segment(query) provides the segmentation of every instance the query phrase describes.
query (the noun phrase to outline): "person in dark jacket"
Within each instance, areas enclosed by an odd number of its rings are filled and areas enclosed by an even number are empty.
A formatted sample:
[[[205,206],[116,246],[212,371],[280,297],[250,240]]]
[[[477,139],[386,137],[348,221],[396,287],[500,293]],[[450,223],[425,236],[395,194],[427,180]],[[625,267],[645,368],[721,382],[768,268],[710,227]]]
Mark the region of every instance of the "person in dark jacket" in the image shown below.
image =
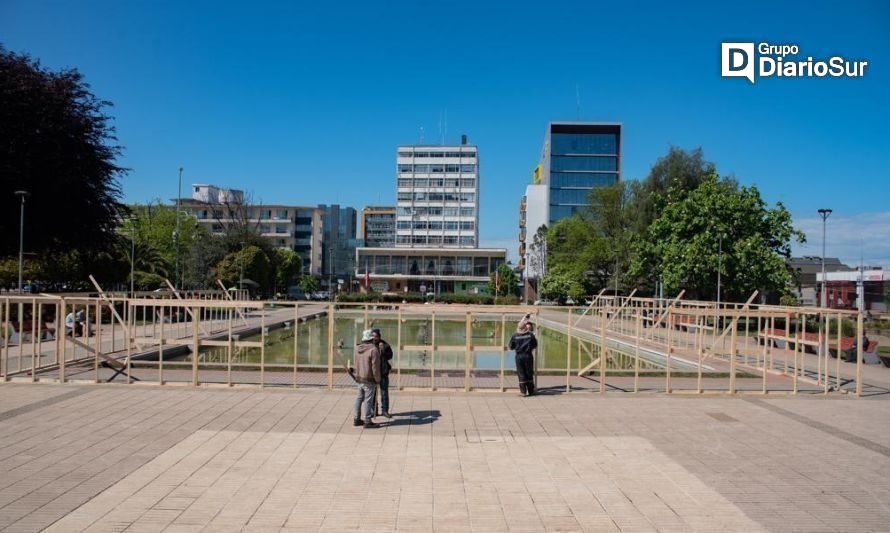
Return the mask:
[[[389,411],[389,396],[388,392],[389,376],[392,367],[391,363],[394,354],[390,344],[383,340],[379,328],[373,328],[372,331],[374,335],[374,341],[380,351],[381,369],[381,380],[379,384],[380,394],[380,405],[382,412],[382,416],[389,418],[393,418]]]
[[[381,379],[381,369],[380,352],[373,340],[373,334],[371,330],[365,330],[362,334],[362,342],[355,346],[355,378],[357,385],[357,394],[354,407],[354,426],[364,426],[364,428],[376,428],[380,426],[373,422],[375,394],[377,385]]]
[[[520,392],[524,396],[530,396],[535,394],[534,371],[534,357],[533,353],[537,346],[537,341],[532,329],[531,317],[527,314],[520,322],[518,326],[517,331],[510,339],[509,348],[515,352],[515,360]]]

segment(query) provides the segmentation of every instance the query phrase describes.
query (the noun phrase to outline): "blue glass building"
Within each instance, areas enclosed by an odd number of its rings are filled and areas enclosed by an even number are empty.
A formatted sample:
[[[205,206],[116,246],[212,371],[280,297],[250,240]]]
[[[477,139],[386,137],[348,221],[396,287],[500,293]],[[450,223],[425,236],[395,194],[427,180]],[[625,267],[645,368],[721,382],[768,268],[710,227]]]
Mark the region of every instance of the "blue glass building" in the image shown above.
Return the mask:
[[[593,188],[615,184],[620,180],[621,158],[621,123],[581,122],[551,122],[548,127],[542,152],[540,178],[542,184],[547,185],[547,224],[551,225],[555,222],[568,217],[588,206],[588,194]]]

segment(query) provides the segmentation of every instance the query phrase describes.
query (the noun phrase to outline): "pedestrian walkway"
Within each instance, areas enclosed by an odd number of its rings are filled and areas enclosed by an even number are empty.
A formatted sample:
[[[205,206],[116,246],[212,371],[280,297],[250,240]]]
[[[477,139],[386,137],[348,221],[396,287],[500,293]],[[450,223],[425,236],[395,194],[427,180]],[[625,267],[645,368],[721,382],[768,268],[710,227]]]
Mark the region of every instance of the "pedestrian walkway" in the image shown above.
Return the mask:
[[[510,394],[394,393],[393,418],[380,430],[352,427],[352,391],[280,390],[240,390],[6,383],[0,386],[0,531],[326,531],[886,531],[890,518],[890,427],[890,398],[850,399],[842,397],[715,397],[619,396],[566,393],[524,398]]]

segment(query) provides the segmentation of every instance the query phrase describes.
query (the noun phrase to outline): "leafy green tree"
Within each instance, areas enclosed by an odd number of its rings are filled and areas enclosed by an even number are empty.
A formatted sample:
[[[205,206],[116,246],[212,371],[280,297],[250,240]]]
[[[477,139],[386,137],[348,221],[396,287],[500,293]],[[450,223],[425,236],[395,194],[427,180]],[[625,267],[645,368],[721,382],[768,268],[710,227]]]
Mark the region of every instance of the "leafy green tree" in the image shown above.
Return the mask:
[[[300,278],[299,285],[300,289],[303,293],[308,295],[319,290],[320,286],[317,279],[309,275],[304,275]]]
[[[506,264],[500,264],[496,270],[496,273],[491,273],[488,287],[490,294],[498,296],[517,295],[517,288],[518,278],[515,272]]]
[[[547,276],[554,274],[570,279],[576,285],[582,287],[583,292],[592,292],[594,286],[606,286],[613,275],[614,259],[607,240],[600,235],[588,215],[578,215],[559,221],[549,228],[547,237],[548,259]]]
[[[631,216],[634,231],[638,234],[643,234],[651,223],[658,218],[669,201],[668,191],[672,190],[674,194],[673,201],[678,201],[689,192],[697,188],[706,177],[717,171],[714,163],[705,160],[701,147],[688,151],[672,145],[666,155],[658,159],[651,168],[649,174],[640,182],[635,182],[630,191],[632,199]]]
[[[117,221],[127,208],[120,203],[121,193],[119,180],[128,171],[116,163],[122,149],[117,144],[108,110],[111,104],[94,96],[76,68],[54,72],[41,67],[37,60],[0,48],[0,194],[0,256],[14,256],[18,250],[18,239],[8,238],[19,232],[19,199],[13,191],[25,190],[30,192],[25,209],[25,251],[38,253],[38,261],[49,263],[52,254],[75,249],[84,252],[75,257],[81,262],[76,270],[102,269],[99,252],[108,252],[114,249]],[[51,265],[54,272],[60,265]],[[62,273],[64,278],[72,273]]]
[[[275,251],[276,258],[275,265],[275,273],[276,291],[280,291],[285,290],[292,285],[298,282],[302,268],[302,261],[298,254],[292,250],[284,248],[277,248]]]
[[[693,191],[666,205],[662,215],[650,225],[644,237],[638,244],[638,254],[631,269],[636,275],[651,272],[662,279],[667,291],[676,292],[685,287],[688,297],[716,299],[718,264],[722,275],[723,299],[727,301],[744,300],[755,290],[782,294],[792,279],[785,260],[790,256],[790,245],[792,238],[803,243],[804,235],[792,227],[790,214],[780,202],[773,208],[767,208],[756,187],[739,187],[734,180],[721,179],[712,173]],[[674,195],[674,191],[669,191],[668,196]]]
[[[560,301],[564,301],[570,297],[577,302],[583,298],[585,291],[583,285],[576,279],[567,273],[555,272],[551,271],[542,280],[540,291],[540,295],[545,299]]]
[[[241,251],[227,253],[217,265],[215,270],[218,278],[230,284],[238,283],[242,279],[249,279],[259,284],[262,291],[271,288],[272,268],[268,257],[261,249],[255,246],[247,246]]]
[[[129,238],[131,225],[135,227],[137,243],[144,243],[158,251],[166,264],[169,275],[172,276],[176,260],[176,248],[173,236],[177,227],[175,206],[163,205],[159,200],[145,204],[130,205],[131,215],[124,223],[124,228],[121,232],[125,238]],[[211,237],[204,227],[200,226],[194,217],[180,212],[179,219],[179,228],[180,262],[183,263],[191,247],[200,241]]]

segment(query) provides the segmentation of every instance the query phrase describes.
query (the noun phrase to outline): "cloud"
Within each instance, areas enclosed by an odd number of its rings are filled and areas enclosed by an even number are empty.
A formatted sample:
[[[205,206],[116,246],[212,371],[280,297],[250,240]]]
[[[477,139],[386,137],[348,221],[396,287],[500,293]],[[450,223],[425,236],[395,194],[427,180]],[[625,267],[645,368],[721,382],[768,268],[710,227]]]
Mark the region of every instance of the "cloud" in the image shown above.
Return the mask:
[[[829,216],[826,223],[826,234],[825,253],[826,257],[837,257],[848,266],[859,266],[861,256],[865,266],[882,266],[890,269],[890,212],[876,212],[874,213],[864,213],[846,217],[835,213]],[[804,245],[792,245],[792,253],[796,256],[822,256],[822,219],[818,216],[808,218],[795,218],[794,223],[795,227],[806,234],[807,241]]]

